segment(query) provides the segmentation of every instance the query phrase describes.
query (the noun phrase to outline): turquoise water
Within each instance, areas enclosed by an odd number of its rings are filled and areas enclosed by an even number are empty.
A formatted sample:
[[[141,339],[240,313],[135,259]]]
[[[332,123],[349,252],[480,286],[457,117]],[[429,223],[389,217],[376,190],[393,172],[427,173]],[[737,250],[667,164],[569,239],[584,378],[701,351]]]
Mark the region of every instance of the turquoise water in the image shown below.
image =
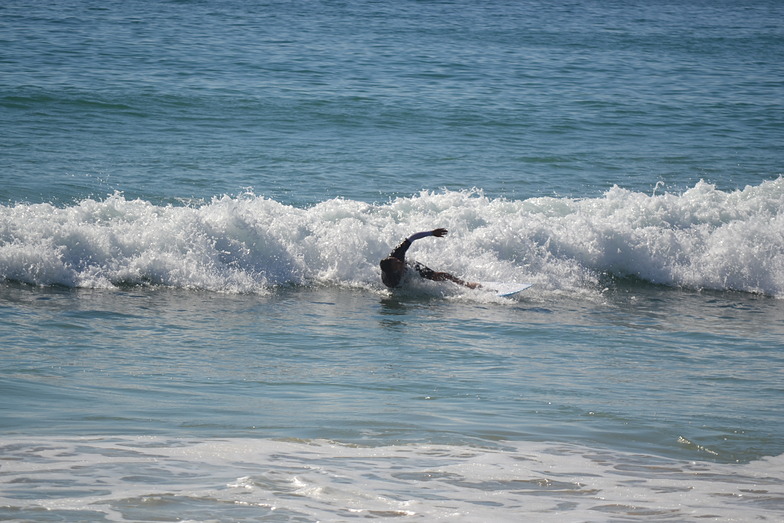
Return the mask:
[[[497,521],[779,520],[784,514],[784,442],[781,434],[784,355],[784,110],[782,5],[760,0],[737,5],[721,2],[240,2],[17,2],[0,8],[0,519],[35,521],[344,521],[348,520]],[[472,281],[530,281],[534,287],[511,299],[424,280],[391,293],[380,283],[378,260],[408,234],[437,227],[450,229],[448,237],[417,240],[409,256]]]

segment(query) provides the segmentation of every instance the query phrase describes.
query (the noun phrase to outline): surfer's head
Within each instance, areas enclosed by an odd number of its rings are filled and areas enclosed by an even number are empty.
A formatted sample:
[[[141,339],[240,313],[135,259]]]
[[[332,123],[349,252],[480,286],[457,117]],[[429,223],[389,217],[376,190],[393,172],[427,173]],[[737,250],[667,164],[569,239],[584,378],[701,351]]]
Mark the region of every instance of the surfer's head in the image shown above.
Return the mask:
[[[391,256],[381,260],[380,265],[382,272],[382,282],[388,287],[392,288],[399,285],[405,270],[405,266],[404,262],[397,258]]]

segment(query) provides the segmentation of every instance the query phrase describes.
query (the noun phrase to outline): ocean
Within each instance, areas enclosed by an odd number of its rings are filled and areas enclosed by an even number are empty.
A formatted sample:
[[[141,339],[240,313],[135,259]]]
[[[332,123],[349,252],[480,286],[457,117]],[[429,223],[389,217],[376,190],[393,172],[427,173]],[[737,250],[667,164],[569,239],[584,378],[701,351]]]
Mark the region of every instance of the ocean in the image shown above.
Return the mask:
[[[784,4],[777,0],[373,1],[302,0],[18,1],[0,5],[0,521],[450,521],[783,521],[784,504]],[[393,291],[381,284],[378,262],[411,233],[444,227],[448,236],[416,240],[408,257],[471,281],[529,282],[533,287],[513,297],[415,278]]]

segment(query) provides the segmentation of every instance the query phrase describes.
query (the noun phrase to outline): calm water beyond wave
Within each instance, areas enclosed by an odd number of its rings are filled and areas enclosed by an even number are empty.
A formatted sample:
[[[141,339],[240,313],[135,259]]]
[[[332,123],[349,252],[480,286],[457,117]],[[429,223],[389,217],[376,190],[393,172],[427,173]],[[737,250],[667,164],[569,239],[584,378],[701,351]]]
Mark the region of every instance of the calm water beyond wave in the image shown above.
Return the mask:
[[[784,519],[784,82],[784,4],[777,1],[409,1],[112,1],[0,2],[0,519],[26,521],[743,521]],[[391,293],[380,281],[378,263],[404,236],[437,227],[449,228],[448,237],[417,240],[409,256],[470,280],[531,282],[535,286],[510,299],[445,283],[415,281]]]

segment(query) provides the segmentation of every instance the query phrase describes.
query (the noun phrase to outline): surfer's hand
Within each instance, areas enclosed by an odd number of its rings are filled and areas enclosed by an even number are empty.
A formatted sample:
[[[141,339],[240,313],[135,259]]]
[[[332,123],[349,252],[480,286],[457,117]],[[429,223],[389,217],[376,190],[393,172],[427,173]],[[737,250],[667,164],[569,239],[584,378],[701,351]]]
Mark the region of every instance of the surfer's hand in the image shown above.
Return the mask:
[[[437,237],[441,237],[445,236],[448,232],[447,229],[441,228],[439,228],[432,231],[432,235]]]

